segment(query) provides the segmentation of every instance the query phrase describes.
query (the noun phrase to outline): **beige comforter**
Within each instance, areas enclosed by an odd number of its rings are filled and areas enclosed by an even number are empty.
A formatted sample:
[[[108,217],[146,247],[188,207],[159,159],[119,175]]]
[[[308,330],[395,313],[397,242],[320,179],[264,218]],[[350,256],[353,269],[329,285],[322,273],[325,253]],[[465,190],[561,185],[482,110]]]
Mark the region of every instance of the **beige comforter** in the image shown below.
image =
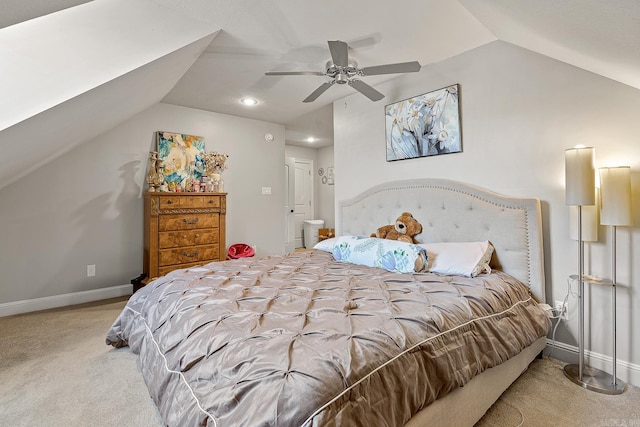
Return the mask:
[[[140,355],[142,374],[167,426],[268,426],[331,425],[402,426],[419,410],[441,396],[469,381],[473,376],[512,357],[549,331],[550,321],[522,283],[500,271],[474,278],[429,274],[401,274],[368,267],[336,262],[329,253],[308,250],[283,257],[250,258],[209,264],[203,267],[177,271],[154,281],[135,294],[107,334],[107,344],[128,346]]]

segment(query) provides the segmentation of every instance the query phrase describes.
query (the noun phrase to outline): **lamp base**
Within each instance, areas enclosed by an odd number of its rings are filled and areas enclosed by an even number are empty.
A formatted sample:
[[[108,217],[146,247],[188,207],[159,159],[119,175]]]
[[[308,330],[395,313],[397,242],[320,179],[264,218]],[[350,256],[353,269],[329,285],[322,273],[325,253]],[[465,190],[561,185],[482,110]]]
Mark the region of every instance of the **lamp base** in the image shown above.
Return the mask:
[[[600,393],[614,395],[623,393],[625,388],[625,383],[617,379],[614,385],[613,376],[603,371],[587,366],[583,366],[583,372],[582,379],[579,378],[579,365],[575,364],[569,364],[564,367],[564,373],[567,378],[586,389]]]

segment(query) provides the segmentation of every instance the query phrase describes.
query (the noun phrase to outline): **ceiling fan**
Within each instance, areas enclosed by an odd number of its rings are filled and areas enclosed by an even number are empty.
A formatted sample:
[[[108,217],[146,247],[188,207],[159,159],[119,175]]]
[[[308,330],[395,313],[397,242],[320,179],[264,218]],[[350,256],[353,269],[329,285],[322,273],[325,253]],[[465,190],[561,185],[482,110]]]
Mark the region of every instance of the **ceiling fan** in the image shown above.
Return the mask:
[[[355,60],[348,57],[348,43],[339,40],[335,41],[328,41],[329,48],[332,60],[327,61],[325,72],[305,71],[271,71],[264,73],[268,76],[299,75],[307,75],[326,76],[331,78],[331,80],[322,84],[303,101],[305,103],[314,101],[323,93],[328,89],[335,84],[347,84],[373,101],[377,101],[385,97],[384,95],[358,78],[362,76],[416,72],[420,70],[421,66],[417,61],[389,64],[360,68]]]

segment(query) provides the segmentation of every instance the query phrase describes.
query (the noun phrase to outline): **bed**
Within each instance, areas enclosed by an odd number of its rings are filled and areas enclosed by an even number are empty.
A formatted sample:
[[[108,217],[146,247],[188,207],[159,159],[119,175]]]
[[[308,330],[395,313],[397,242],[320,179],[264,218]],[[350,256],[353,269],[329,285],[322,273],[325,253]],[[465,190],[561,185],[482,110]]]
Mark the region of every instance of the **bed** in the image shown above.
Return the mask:
[[[238,259],[175,271],[153,281],[133,295],[107,334],[107,344],[118,346],[128,345],[140,358],[141,371],[166,426],[359,425],[415,426],[422,425],[473,425],[543,349],[551,321],[536,301],[545,302],[540,203],[537,199],[505,197],[467,184],[435,179],[384,183],[338,205],[337,236],[367,236],[381,224],[391,224],[401,212],[410,211],[424,226],[418,239],[426,245],[444,242],[490,242],[494,250],[490,260],[491,270],[474,277],[427,272],[404,273],[336,260],[333,251],[313,250],[278,256]]]

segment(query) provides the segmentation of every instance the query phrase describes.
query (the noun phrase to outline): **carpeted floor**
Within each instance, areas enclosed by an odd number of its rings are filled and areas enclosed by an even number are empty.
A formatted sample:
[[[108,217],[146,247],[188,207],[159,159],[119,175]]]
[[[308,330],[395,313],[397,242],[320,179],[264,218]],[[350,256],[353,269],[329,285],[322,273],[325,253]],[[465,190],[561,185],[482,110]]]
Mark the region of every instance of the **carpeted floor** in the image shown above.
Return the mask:
[[[163,426],[162,420],[149,396],[137,363],[137,357],[126,348],[116,349],[104,345],[105,333],[127,301],[123,298],[11,317],[0,318],[0,425],[13,426],[45,425],[50,426]],[[623,395],[609,396],[584,390],[567,380],[562,373],[562,363],[553,359],[535,360],[528,369],[503,395],[478,423],[476,427],[555,426],[628,426],[640,427],[640,389],[631,386]]]
[[[550,427],[563,426],[611,426],[640,427],[640,388],[631,386],[622,394],[617,396],[600,394],[584,389],[573,383],[565,377],[562,369],[565,364],[555,359],[545,358],[533,362],[528,369],[500,398],[476,425],[476,427],[530,426]]]

